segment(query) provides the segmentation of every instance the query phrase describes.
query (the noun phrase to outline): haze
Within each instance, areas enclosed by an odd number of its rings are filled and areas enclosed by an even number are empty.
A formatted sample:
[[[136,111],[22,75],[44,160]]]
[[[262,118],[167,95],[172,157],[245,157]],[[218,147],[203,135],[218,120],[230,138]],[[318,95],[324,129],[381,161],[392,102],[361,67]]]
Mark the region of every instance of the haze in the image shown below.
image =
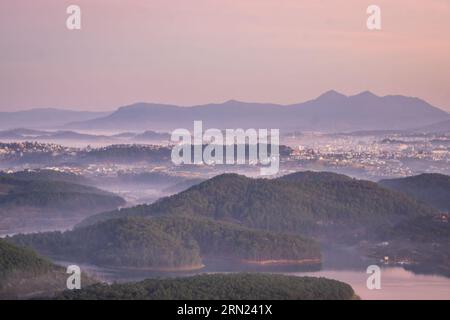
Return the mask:
[[[330,89],[349,94],[370,90],[380,95],[399,94],[421,97],[437,107],[450,111],[450,3],[446,0],[407,0],[387,1],[336,0],[332,1],[264,0],[230,1],[226,0],[120,1],[79,0],[75,1],[52,0],[26,1],[3,0],[0,4],[0,111],[13,111],[38,107],[53,107],[83,110],[108,110],[138,101],[158,102],[188,105],[225,101],[231,99],[288,104],[308,100]],[[66,7],[76,3],[82,8],[82,31],[70,31],[65,28]],[[366,7],[371,4],[380,5],[382,12],[382,31],[366,30]]]

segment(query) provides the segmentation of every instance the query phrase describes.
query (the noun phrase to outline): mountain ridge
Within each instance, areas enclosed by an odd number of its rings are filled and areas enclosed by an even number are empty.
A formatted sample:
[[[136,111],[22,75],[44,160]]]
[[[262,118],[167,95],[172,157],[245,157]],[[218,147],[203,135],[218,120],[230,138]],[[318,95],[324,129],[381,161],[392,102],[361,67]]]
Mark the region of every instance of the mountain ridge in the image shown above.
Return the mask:
[[[418,98],[395,95],[377,96],[369,91],[365,91],[355,95],[347,96],[331,89],[315,99],[300,103],[285,105],[269,103],[258,103],[229,100],[223,103],[206,104],[183,107],[170,104],[138,103],[121,107],[114,112],[107,116],[85,121],[68,123],[65,128],[74,129],[122,129],[171,130],[181,127],[191,128],[194,120],[203,120],[205,127],[224,128],[274,127],[286,130],[324,131],[328,132],[364,130],[399,129],[411,129],[432,124],[450,117],[448,113]]]
[[[429,173],[403,178],[379,180],[379,184],[391,189],[402,192],[438,209],[444,211],[450,211],[450,176],[436,173],[431,174]]]
[[[82,111],[52,108],[33,108],[28,110],[0,112],[0,129],[4,130],[27,127],[28,128],[53,128],[62,126],[68,122],[75,121],[83,121],[105,116],[110,113],[106,112]]]

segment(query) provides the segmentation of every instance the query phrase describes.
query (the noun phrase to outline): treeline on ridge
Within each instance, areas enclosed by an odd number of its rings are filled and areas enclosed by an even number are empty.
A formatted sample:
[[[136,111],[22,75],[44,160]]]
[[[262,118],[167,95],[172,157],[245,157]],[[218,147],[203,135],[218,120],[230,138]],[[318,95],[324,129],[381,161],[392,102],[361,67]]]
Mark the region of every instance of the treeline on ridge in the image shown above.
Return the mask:
[[[196,300],[329,300],[348,300],[357,298],[351,286],[342,282],[322,278],[289,276],[270,274],[254,274],[243,273],[239,274],[213,274],[171,279],[150,279],[135,283],[119,284],[100,284],[87,287],[80,290],[65,291],[56,297],[62,300]]]
[[[135,217],[112,219],[92,225],[65,232],[52,232],[24,235],[18,235],[7,239],[19,245],[31,247],[45,255],[54,256],[102,265],[149,269],[196,268],[201,266],[205,257],[223,258],[240,261],[247,260],[257,261],[272,260],[291,260],[296,263],[307,261],[320,262],[320,247],[315,241],[303,238],[299,236],[275,233],[259,230],[255,230],[229,223],[215,221],[207,218],[187,216],[160,216],[162,217],[143,218]]]

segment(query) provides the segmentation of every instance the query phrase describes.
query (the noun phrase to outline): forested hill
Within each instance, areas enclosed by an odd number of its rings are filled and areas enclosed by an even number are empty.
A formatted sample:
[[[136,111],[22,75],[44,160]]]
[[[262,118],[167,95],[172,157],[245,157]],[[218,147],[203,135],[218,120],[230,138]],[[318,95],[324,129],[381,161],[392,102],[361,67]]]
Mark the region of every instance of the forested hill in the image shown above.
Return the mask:
[[[38,275],[47,272],[51,269],[51,262],[45,259],[40,257],[32,250],[18,247],[0,238],[0,286],[5,279],[15,273],[28,273],[32,275]]]
[[[114,209],[125,204],[124,199],[111,193],[93,187],[62,181],[58,181],[46,179],[41,175],[37,179],[28,178],[23,174],[19,176],[2,174],[0,177],[0,230],[11,230],[23,228],[35,228],[41,226],[51,227],[51,223],[57,222],[64,224],[65,220],[73,220],[72,224],[89,215],[108,210]]]
[[[56,293],[67,289],[67,281],[68,275],[65,268],[55,265],[45,258],[39,255],[29,248],[15,245],[3,239],[0,239],[0,299],[23,299],[49,297],[53,297]],[[88,286],[98,282],[94,279],[89,277],[82,273],[81,282],[82,286]]]
[[[61,208],[83,210],[93,205],[116,207],[125,203],[123,199],[111,193],[92,187],[68,182],[42,179],[25,179],[2,175],[0,178],[0,209],[12,206],[27,206],[40,208],[55,209]]]
[[[346,300],[355,299],[356,295],[351,286],[342,282],[321,278],[287,276],[271,274],[247,274],[214,274],[172,279],[151,279],[136,283],[107,285],[101,284],[90,286],[81,290],[65,291],[56,298],[60,299],[81,300],[185,300],[211,300],[215,299],[224,300]]]
[[[36,253],[29,249],[18,247],[0,238],[0,299],[5,298],[18,298],[31,295],[37,292],[45,291],[47,295],[57,289],[62,290],[65,288],[66,277],[63,269],[55,266],[49,261],[37,255]]]
[[[134,217],[130,218],[112,219],[93,225],[65,232],[53,232],[15,236],[9,239],[17,244],[32,247],[43,254],[78,262],[88,262],[93,264],[134,268],[166,270],[177,269],[202,268],[203,258],[220,258],[243,263],[278,260],[284,263],[301,264],[319,263],[321,258],[319,245],[315,242],[298,236],[279,234],[258,230],[254,230],[228,223],[220,222],[211,219],[199,217],[174,215],[161,217],[143,218]]]
[[[93,182],[83,176],[70,173],[52,170],[44,169],[37,169],[35,170],[29,170],[19,171],[11,173],[1,172],[0,170],[0,177],[9,177],[22,180],[29,180],[52,181],[60,181],[64,182],[80,184],[85,185],[89,185]]]
[[[297,172],[286,175],[277,179],[279,180],[296,183],[315,183],[336,182],[349,182],[353,180],[351,177],[341,174],[330,172],[322,172],[304,171],[300,171],[302,172]]]
[[[384,186],[391,189],[403,192],[440,210],[446,211],[450,211],[450,176],[441,174],[423,174],[404,178],[395,179],[381,180],[379,183]]]
[[[357,227],[375,228],[384,225],[391,225],[407,218],[435,213],[434,209],[415,200],[404,194],[384,188],[373,182],[353,179],[345,176],[328,173],[309,173],[288,175],[274,180],[264,179],[253,179],[234,174],[221,175],[194,186],[185,191],[173,196],[165,198],[151,205],[144,205],[110,212],[94,216],[85,220],[81,225],[85,225],[113,217],[132,216],[145,216],[179,214],[199,215],[216,219],[241,223],[248,227],[285,232],[315,233],[330,227],[334,229],[341,227],[351,229]]]

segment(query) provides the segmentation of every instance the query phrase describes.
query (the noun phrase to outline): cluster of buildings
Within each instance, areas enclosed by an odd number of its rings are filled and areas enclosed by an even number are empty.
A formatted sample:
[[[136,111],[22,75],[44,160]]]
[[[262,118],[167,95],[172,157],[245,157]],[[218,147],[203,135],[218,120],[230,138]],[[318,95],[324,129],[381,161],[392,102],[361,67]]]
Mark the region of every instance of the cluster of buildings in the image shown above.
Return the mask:
[[[434,172],[450,174],[450,140],[423,139],[409,140],[402,140],[374,137],[329,136],[325,137],[303,139],[290,145],[295,145],[294,150],[288,160],[306,168],[324,168],[324,170],[346,170],[358,172],[363,176],[380,178],[387,177],[403,177],[425,172]],[[292,168],[297,165],[291,163],[288,167]]]
[[[440,137],[433,136],[413,137],[405,137],[397,135],[387,136],[321,135],[304,135],[297,138],[291,138],[281,142],[290,146],[294,150],[290,155],[282,157],[281,169],[280,173],[305,170],[333,171],[373,180],[385,178],[410,176],[424,172],[432,172],[450,174],[450,138],[446,136]],[[89,147],[81,148],[68,147],[57,144],[34,142],[16,142],[12,143],[0,143],[0,168],[5,169],[10,168],[12,160],[19,159],[26,159],[21,162],[23,166],[16,169],[23,169],[35,159],[45,154],[49,159],[48,165],[60,169],[64,166],[64,171],[78,174],[101,175],[111,175],[120,170],[138,170],[138,164],[127,164],[127,157],[141,157],[147,152],[155,151],[155,155],[163,160],[167,160],[167,151],[162,148],[159,156],[158,146],[125,144],[96,148],[97,153],[102,153],[104,158],[121,156],[126,159],[119,165],[113,161],[101,161],[94,163],[88,163],[82,166],[77,165],[61,165],[51,159],[63,159],[65,163],[81,154],[94,150]],[[175,168],[169,161],[164,170],[171,171],[195,170],[192,168]],[[225,169],[218,167],[196,168],[195,172],[201,169],[209,174]],[[251,173],[251,169],[247,167],[238,169]],[[144,157],[151,162],[153,157]],[[237,168],[227,167],[226,170],[233,170]],[[147,169],[154,165],[150,163]]]
[[[36,142],[14,142],[10,143],[0,143],[0,161],[5,159],[12,158],[20,157],[26,154],[50,154],[55,156],[64,154],[71,155],[76,154],[76,149],[69,147],[64,146],[57,144],[44,143]]]

